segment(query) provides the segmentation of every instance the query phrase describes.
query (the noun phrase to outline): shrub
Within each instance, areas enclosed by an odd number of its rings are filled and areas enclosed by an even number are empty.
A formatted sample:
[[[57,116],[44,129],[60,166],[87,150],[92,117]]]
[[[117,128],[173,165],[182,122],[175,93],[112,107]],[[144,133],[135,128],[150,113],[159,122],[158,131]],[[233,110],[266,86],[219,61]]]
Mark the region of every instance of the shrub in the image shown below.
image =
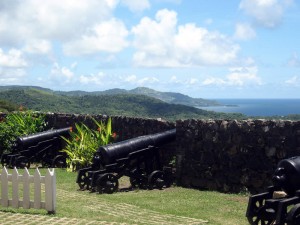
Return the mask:
[[[4,153],[8,153],[12,151],[13,144],[17,137],[31,134],[43,131],[45,129],[46,125],[45,119],[45,115],[35,113],[30,111],[24,112],[17,112],[8,114],[7,116],[0,121],[0,154]]]
[[[66,142],[66,147],[62,151],[66,153],[68,157],[66,161],[67,163],[67,170],[72,172],[89,165],[92,163],[93,156],[96,151],[100,146],[109,144],[116,139],[116,133],[112,133],[111,118],[109,118],[106,125],[101,122],[97,122],[94,118],[93,121],[97,126],[97,130],[93,130],[88,127],[83,123],[79,124],[75,124],[75,131],[71,131],[70,138],[66,138],[62,137]]]

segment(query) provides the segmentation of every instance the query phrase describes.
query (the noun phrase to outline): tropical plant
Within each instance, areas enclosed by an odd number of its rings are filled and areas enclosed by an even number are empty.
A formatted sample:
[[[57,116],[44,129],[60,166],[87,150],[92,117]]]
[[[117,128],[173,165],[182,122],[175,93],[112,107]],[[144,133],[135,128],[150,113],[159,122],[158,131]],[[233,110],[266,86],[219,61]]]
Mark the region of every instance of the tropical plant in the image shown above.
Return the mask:
[[[91,129],[83,123],[79,124],[75,124],[75,131],[72,131],[70,138],[66,138],[62,137],[66,142],[66,147],[62,151],[66,153],[68,157],[66,161],[67,163],[67,171],[75,171],[83,167],[90,165],[92,162],[93,156],[96,151],[99,147],[99,146],[106,145],[110,143],[116,139],[116,133],[112,133],[111,117],[109,118],[106,124],[102,122],[97,122],[94,118],[93,120],[97,127],[96,131]]]
[[[5,153],[11,152],[13,144],[17,137],[31,134],[43,131],[47,124],[45,120],[45,115],[35,113],[31,111],[26,111],[24,112],[20,111],[18,112],[10,113],[0,121],[0,154]]]

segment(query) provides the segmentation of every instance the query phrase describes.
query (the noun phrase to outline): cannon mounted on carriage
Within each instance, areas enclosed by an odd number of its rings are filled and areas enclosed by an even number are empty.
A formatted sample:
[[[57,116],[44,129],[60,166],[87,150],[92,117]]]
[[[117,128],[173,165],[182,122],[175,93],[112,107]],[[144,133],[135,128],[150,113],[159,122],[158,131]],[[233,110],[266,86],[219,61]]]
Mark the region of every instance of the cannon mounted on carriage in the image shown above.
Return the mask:
[[[282,160],[278,163],[277,168],[274,173],[272,178],[273,186],[270,186],[266,192],[261,193],[254,195],[252,195],[249,199],[246,215],[250,224],[253,225],[258,225],[262,224],[267,225],[300,225],[300,156]]]
[[[68,137],[71,127],[65,127],[67,128],[54,129],[29,135],[18,137],[15,142],[11,153],[6,153],[2,155],[1,159],[1,163],[3,166],[22,168],[26,167],[29,168],[31,163],[35,162],[40,163],[44,166],[59,167],[65,167],[66,163],[66,155],[59,151],[64,147],[64,142],[61,136]]]
[[[99,148],[94,155],[92,166],[78,170],[77,182],[81,190],[85,190],[96,191],[100,193],[112,193],[117,191],[119,186],[119,179],[124,176],[128,176],[132,187],[147,189],[169,187],[172,182],[172,167],[163,166],[161,162],[160,151],[161,146],[176,140],[176,129],[172,129],[164,132],[141,136],[127,140],[99,147]]]

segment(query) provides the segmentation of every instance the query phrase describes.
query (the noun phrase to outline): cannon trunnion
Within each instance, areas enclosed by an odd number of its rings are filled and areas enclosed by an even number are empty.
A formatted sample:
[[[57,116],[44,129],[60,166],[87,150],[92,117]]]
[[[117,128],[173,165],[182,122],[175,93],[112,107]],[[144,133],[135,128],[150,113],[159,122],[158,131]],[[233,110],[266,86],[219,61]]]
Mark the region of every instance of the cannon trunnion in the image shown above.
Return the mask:
[[[146,135],[108,145],[99,147],[99,148],[94,155],[92,166],[78,170],[77,182],[81,190],[85,190],[96,191],[100,193],[112,193],[118,190],[119,184],[119,178],[125,176],[129,177],[132,188],[151,189],[156,188],[161,189],[164,187],[169,187],[172,182],[172,169],[169,167],[163,167],[160,160],[160,147],[163,145],[173,141],[176,139],[176,129],[171,130],[155,134]]]
[[[250,224],[253,225],[258,225],[262,224],[267,225],[300,225],[300,156],[287,159],[282,160],[278,163],[277,168],[274,173],[272,178],[273,186],[269,187],[267,191],[263,193],[252,195],[249,199],[246,215]]]
[[[64,142],[61,137],[68,137],[71,127],[50,130],[29,135],[20,137],[17,138],[11,153],[3,154],[1,159],[1,163],[3,166],[22,168],[26,167],[29,168],[32,162],[42,163],[43,166],[60,167],[64,167],[66,164],[66,155],[60,151],[63,147]]]

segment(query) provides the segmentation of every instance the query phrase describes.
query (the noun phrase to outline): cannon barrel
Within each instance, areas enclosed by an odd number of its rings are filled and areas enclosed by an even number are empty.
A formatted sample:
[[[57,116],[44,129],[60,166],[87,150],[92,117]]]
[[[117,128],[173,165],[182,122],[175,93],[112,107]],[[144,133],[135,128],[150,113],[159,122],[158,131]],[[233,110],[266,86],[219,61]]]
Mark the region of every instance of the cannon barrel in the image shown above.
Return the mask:
[[[23,148],[26,148],[26,146],[29,146],[34,144],[38,142],[40,142],[51,139],[55,137],[64,136],[68,134],[70,132],[71,128],[72,127],[66,127],[68,128],[55,129],[42,132],[34,134],[24,136],[16,138],[16,145],[19,146],[23,146]]]
[[[127,140],[104,146],[102,146],[98,149],[96,154],[98,155],[100,159],[103,164],[109,164],[115,162],[115,160],[127,157],[129,154],[142,149],[148,148],[149,146],[158,147],[170,142],[176,139],[176,129],[172,129],[167,131],[154,134],[147,135],[141,136]]]
[[[297,190],[300,190],[300,156],[295,156],[297,157],[294,157],[282,160],[278,163],[277,168],[272,178],[273,183],[276,188],[281,189],[290,195],[294,195]]]

